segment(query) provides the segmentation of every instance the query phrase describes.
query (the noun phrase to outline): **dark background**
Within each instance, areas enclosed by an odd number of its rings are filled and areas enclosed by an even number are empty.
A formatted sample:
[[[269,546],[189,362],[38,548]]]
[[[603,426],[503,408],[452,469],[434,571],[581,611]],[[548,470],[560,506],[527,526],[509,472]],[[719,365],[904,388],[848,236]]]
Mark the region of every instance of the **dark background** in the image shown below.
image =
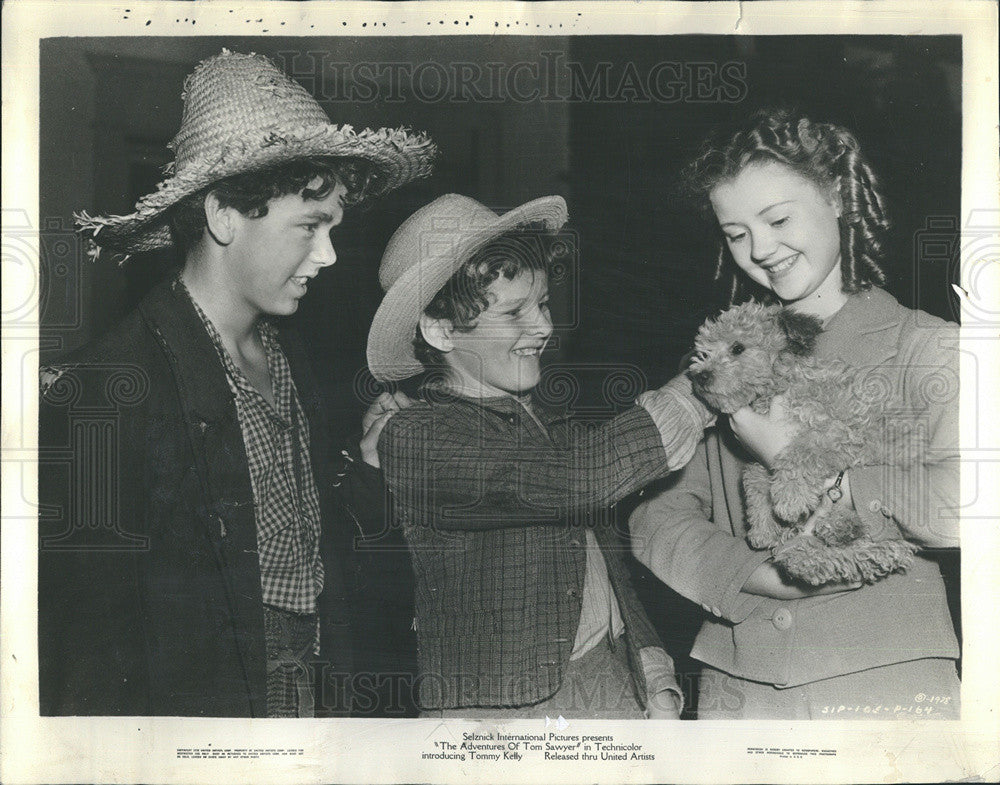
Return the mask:
[[[388,237],[407,215],[442,193],[463,192],[501,211],[552,192],[567,197],[576,252],[555,297],[558,332],[550,363],[576,369],[576,407],[610,415],[620,402],[607,401],[604,384],[610,374],[623,373],[655,386],[670,378],[704,316],[724,303],[711,278],[713,231],[675,195],[676,175],[711,127],[764,105],[788,103],[853,130],[883,181],[896,229],[888,261],[889,289],[902,303],[953,320],[961,157],[961,41],[955,36],[828,36],[510,37],[247,39],[243,38],[51,39],[41,41],[40,196],[43,248],[41,345],[43,362],[96,336],[125,314],[174,261],[168,253],[136,258],[119,268],[107,256],[90,263],[72,232],[71,212],[128,213],[137,198],[153,189],[169,156],[165,146],[180,125],[182,80],[197,62],[226,48],[270,54],[314,92],[334,121],[358,126],[405,125],[430,133],[443,152],[434,178],[405,188],[347,222],[334,236],[339,262],[314,282],[293,319],[306,334],[340,438],[352,435],[373,388],[363,371],[366,330],[380,299],[376,268]],[[523,100],[480,86],[489,100],[471,100],[468,91],[428,96],[406,88],[389,101],[386,83],[374,100],[349,96],[330,62],[503,63],[552,63],[554,53],[578,70],[555,75],[559,98]],[[412,667],[408,562],[397,531],[372,558],[372,630],[380,669],[405,672]],[[685,658],[703,612],[637,567],[637,586],[680,671],[694,675],[698,664]],[[643,77],[662,62],[678,63],[676,93],[661,101],[626,80],[628,68]],[[958,556],[941,557],[958,624]],[[603,70],[609,77],[588,96],[589,78]],[[628,503],[618,506],[619,524],[625,529]],[[735,67],[724,86],[718,74]]]

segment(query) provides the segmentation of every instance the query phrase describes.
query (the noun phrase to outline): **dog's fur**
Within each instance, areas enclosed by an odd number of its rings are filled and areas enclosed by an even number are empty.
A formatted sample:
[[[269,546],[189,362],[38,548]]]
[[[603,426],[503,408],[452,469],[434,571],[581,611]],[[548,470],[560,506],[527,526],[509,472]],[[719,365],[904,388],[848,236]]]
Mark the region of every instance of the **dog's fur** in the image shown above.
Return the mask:
[[[751,302],[730,309],[700,327],[689,372],[695,392],[710,406],[726,415],[748,405],[760,413],[766,413],[774,396],[784,395],[790,417],[801,425],[796,437],[775,459],[770,472],[759,463],[748,464],[743,474],[749,542],[753,548],[774,548],[774,561],[792,578],[817,586],[834,581],[873,581],[910,565],[915,547],[903,539],[873,540],[860,515],[841,502],[815,523],[814,537],[797,537],[803,524],[819,505],[826,481],[846,468],[898,462],[894,455],[915,455],[923,429],[899,416],[888,418],[876,385],[864,385],[859,377],[842,363],[813,357],[816,336],[823,330],[819,319],[778,306],[767,306]]]

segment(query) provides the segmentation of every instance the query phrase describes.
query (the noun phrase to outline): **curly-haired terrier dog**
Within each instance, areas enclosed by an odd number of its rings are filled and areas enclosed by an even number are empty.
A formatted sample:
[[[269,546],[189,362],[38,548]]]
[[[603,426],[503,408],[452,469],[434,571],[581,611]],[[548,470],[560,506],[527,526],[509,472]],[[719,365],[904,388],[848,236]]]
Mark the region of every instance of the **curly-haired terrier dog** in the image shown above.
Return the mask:
[[[815,525],[813,537],[797,536],[806,520],[818,508],[827,479],[850,467],[897,463],[899,455],[913,455],[923,430],[900,416],[887,417],[876,386],[863,384],[861,378],[842,363],[813,357],[815,338],[823,330],[819,319],[778,306],[768,306],[751,302],[732,308],[702,325],[696,338],[694,356],[688,370],[695,392],[710,406],[727,415],[747,405],[765,414],[774,396],[784,395],[790,417],[801,425],[795,438],[775,459],[770,471],[757,462],[746,465],[742,479],[747,512],[748,540],[753,548],[774,548],[774,560],[790,577],[815,585],[836,581],[873,581],[910,565],[916,547],[902,539],[873,539],[861,517],[847,505],[835,504]]]

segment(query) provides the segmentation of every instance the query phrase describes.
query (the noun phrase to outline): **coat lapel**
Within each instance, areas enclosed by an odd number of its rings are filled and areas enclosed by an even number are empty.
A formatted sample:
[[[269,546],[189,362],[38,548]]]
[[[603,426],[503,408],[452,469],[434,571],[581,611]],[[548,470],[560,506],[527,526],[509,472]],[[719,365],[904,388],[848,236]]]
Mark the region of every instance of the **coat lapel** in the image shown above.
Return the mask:
[[[209,496],[216,507],[209,512],[221,515],[231,515],[241,508],[254,506],[247,459],[232,393],[215,349],[186,294],[170,282],[157,287],[140,305],[140,309],[168,357],[177,384],[180,403],[199,470],[206,479]]]
[[[177,387],[177,393],[203,494],[197,511],[213,548],[226,587],[235,638],[244,666],[253,716],[266,716],[264,655],[263,606],[253,495],[243,438],[232,393],[215,349],[188,296],[171,280],[156,287],[140,305],[140,311],[168,358]]]
[[[880,367],[891,361],[897,353],[898,337],[903,325],[903,316],[906,312],[890,294],[881,289],[874,287],[867,291],[851,295],[845,305],[830,319],[818,340],[817,351],[820,356],[840,359],[853,367],[862,368]]]

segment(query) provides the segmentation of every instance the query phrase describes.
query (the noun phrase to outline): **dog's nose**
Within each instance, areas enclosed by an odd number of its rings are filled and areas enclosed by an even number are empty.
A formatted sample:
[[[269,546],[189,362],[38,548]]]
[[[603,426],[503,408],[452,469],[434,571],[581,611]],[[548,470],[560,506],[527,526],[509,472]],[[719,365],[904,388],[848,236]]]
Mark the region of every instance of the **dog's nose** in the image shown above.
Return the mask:
[[[712,376],[712,370],[705,369],[693,373],[692,378],[695,383],[702,387],[706,386],[711,382]]]

